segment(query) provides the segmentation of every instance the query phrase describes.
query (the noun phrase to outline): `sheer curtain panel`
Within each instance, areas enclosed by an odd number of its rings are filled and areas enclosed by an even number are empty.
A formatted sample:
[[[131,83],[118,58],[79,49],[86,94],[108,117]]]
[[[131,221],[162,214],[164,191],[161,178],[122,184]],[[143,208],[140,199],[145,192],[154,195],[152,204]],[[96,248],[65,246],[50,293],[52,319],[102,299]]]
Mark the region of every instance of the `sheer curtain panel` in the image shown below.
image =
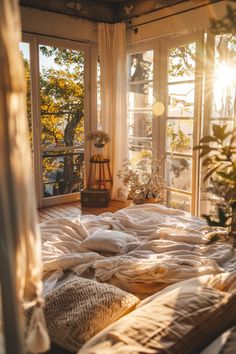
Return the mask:
[[[25,84],[23,61],[19,51],[19,44],[21,31],[19,6],[17,0],[0,0],[0,7],[0,165],[0,277],[2,301],[2,312],[5,341],[5,350],[7,354],[22,354],[26,350],[32,352],[41,352],[47,349],[49,345],[48,337],[42,320],[41,285],[41,266],[40,237],[36,222],[36,203],[35,205],[28,127],[27,128]],[[23,309],[30,306],[37,304],[34,311],[27,340],[28,348],[25,346],[23,338],[24,328]],[[34,341],[37,337],[41,339],[41,343]]]
[[[112,199],[118,199],[118,190],[121,185],[121,183],[117,176],[118,171],[124,162],[124,159],[128,157],[128,133],[126,111],[127,113],[127,107],[126,103],[127,97],[127,77],[126,54],[126,43],[125,24],[123,23],[112,24],[100,23],[98,27],[99,61],[100,59],[101,77],[101,122],[102,130],[106,131],[111,136],[111,141],[108,145],[107,150],[108,156],[111,161],[111,165],[113,180]]]

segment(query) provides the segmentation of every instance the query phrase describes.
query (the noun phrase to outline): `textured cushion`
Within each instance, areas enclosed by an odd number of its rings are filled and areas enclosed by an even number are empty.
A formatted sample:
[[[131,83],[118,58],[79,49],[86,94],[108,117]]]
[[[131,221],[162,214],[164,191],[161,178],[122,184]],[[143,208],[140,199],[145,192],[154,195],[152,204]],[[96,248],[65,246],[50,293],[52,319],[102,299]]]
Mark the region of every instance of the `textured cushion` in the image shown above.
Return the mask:
[[[132,354],[144,353],[169,354],[193,354],[197,353],[222,332],[234,324],[236,317],[236,297],[235,293],[230,294],[211,287],[203,286],[191,286],[182,288],[176,288],[164,293],[163,295],[157,296],[150,302],[145,305],[138,308],[97,335],[92,339],[80,350],[79,354],[115,354]]]
[[[134,308],[140,301],[137,297],[111,285],[99,283],[98,282],[82,278],[78,278],[68,283],[53,291],[45,297],[45,306],[44,308],[46,320],[50,336],[53,342],[71,351],[76,351],[88,340],[98,332]]]
[[[90,236],[81,243],[82,246],[92,251],[99,252],[115,254],[116,253],[121,253],[125,251],[127,244],[128,243],[137,242],[137,239],[133,236],[126,233],[120,231],[108,230],[100,230],[102,231],[97,231]]]

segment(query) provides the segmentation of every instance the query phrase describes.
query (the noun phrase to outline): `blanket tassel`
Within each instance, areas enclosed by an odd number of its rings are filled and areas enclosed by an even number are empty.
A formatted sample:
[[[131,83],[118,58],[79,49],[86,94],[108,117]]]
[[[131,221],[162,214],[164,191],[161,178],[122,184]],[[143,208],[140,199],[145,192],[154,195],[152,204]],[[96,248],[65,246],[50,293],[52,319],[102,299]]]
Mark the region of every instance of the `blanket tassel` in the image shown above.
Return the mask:
[[[41,353],[45,352],[50,349],[50,339],[47,330],[46,323],[43,311],[43,307],[42,304],[37,304],[33,311],[30,321],[28,330],[28,334],[26,340],[26,350],[32,353]]]

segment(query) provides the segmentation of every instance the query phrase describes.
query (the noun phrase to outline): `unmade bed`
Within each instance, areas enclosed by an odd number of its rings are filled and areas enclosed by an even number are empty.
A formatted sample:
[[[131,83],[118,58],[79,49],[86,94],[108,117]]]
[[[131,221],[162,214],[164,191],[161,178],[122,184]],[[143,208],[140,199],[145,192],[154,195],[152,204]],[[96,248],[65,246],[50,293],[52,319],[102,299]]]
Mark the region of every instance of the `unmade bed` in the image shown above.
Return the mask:
[[[52,220],[40,225],[42,238],[42,252],[44,271],[45,312],[50,334],[54,342],[74,352],[80,349],[80,353],[133,353],[197,353],[220,334],[233,325],[236,320],[236,301],[235,297],[236,279],[236,262],[235,251],[230,242],[226,242],[221,230],[214,230],[208,227],[204,221],[190,216],[184,212],[156,204],[143,204],[129,207],[113,213],[104,213],[98,216],[90,215]],[[205,340],[201,338],[205,324],[217,319],[222,325],[215,325]],[[221,241],[209,244],[209,239],[216,233],[222,237]],[[173,323],[181,323],[182,319],[191,318],[190,323],[172,328]],[[198,330],[198,340],[193,339],[190,327]],[[168,331],[175,336],[162,338]],[[137,323],[144,324],[146,317],[147,323],[139,328]],[[174,312],[175,321],[170,320]],[[190,315],[195,313],[194,319]]]

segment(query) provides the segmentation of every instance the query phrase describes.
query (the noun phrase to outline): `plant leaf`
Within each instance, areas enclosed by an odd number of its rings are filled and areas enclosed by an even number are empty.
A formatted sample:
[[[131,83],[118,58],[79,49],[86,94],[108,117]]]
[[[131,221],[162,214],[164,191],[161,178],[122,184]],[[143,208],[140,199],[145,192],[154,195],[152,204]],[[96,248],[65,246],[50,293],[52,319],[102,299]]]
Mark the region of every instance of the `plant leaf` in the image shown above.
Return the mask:
[[[206,155],[213,150],[211,149],[213,148],[211,148],[207,146],[203,148],[200,154],[200,157],[204,157]]]
[[[216,137],[208,135],[204,136],[204,137],[200,139],[200,143],[206,143],[213,142],[217,142],[218,140]]]
[[[211,219],[212,218],[208,215],[203,214],[202,217],[204,217],[206,219],[209,226],[221,226],[218,224],[220,223],[216,221]]]
[[[218,171],[217,174],[221,177],[226,180],[228,180],[232,181],[234,179],[234,175],[233,171],[227,172],[222,171]]]
[[[231,188],[233,189],[228,190],[225,195],[225,200],[228,202],[232,201],[230,200],[235,200],[236,198],[236,188]]]
[[[222,141],[223,139],[224,141],[225,130],[227,126],[228,125],[219,126],[221,125],[213,124],[213,130],[214,136],[218,139]]]
[[[206,157],[203,162],[202,165],[205,166],[209,166],[207,165],[212,164],[212,162],[213,162],[211,157]]]
[[[220,238],[218,235],[214,235],[208,240],[210,241],[207,241],[206,245],[209,245],[221,239]]]
[[[220,166],[219,163],[218,165],[208,171],[203,180],[206,181],[213,173],[217,171],[217,170]]]
[[[225,214],[224,210],[223,209],[219,207],[218,212],[220,225],[223,226],[225,226],[225,224],[228,219],[228,218]]]

